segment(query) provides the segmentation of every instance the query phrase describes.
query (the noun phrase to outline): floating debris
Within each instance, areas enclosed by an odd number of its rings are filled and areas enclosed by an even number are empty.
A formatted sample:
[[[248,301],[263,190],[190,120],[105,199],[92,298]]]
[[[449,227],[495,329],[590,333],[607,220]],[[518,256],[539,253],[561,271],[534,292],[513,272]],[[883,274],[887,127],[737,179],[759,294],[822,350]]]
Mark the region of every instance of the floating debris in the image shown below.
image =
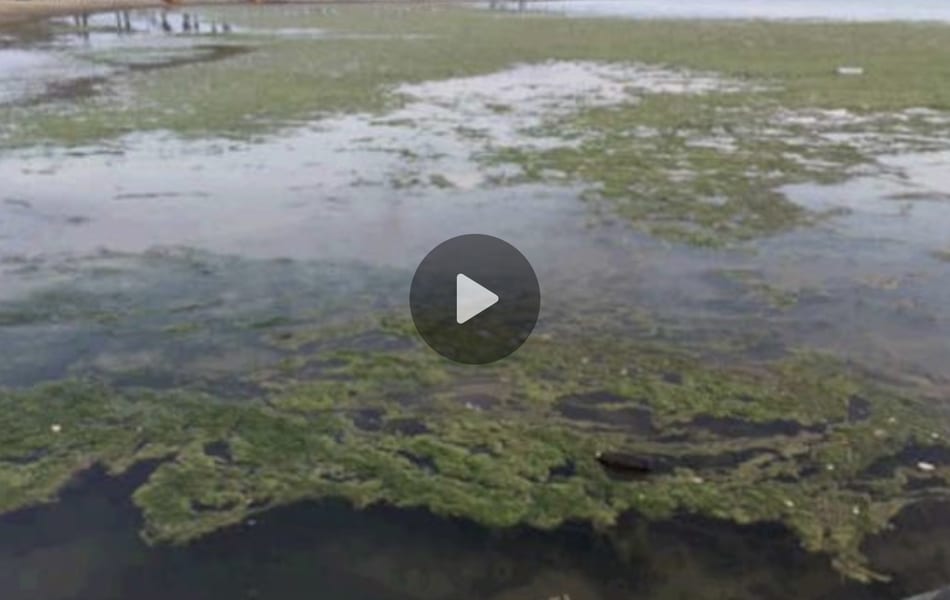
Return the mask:
[[[618,452],[598,452],[596,456],[597,461],[604,467],[611,470],[628,473],[647,474],[654,471],[654,466],[651,460],[630,454]]]
[[[55,434],[58,434],[62,432],[62,426],[59,424],[52,424],[50,428],[51,432]]]
[[[839,66],[836,70],[837,75],[842,76],[859,76],[864,75],[864,68],[855,66]]]
[[[936,467],[935,465],[930,463],[921,461],[917,463],[917,467],[922,471],[927,472],[931,472],[935,471]]]

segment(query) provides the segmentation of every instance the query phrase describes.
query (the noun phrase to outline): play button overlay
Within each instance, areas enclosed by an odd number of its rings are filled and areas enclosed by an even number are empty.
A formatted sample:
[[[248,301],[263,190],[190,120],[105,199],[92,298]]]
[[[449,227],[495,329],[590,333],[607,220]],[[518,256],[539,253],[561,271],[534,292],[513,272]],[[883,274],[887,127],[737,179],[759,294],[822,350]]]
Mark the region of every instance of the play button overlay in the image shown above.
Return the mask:
[[[474,317],[496,304],[500,297],[463,274],[456,274],[456,323],[460,325],[465,323]]]
[[[416,328],[427,344],[440,354],[454,361],[467,364],[487,364],[508,356],[521,346],[534,329],[540,310],[540,290],[536,274],[527,259],[512,245],[496,237],[479,234],[471,234],[452,238],[440,244],[425,257],[417,269],[412,281],[410,293],[410,309]]]

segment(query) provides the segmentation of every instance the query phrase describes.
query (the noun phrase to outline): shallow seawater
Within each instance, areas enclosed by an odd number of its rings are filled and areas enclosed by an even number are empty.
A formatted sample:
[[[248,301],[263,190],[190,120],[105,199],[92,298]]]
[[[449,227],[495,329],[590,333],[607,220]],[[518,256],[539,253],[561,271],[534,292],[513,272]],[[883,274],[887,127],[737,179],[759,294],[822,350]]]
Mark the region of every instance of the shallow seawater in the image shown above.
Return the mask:
[[[360,511],[338,502],[307,503],[279,509],[210,536],[185,548],[148,548],[136,537],[140,516],[127,498],[134,487],[150,470],[144,466],[117,480],[95,470],[81,477],[55,506],[33,508],[0,518],[0,585],[10,600],[95,598],[99,600],[180,598],[190,600],[209,598],[313,598],[314,594],[341,599],[473,599],[510,600],[562,598],[581,600],[619,600],[627,598],[714,597],[800,598],[804,592],[811,597],[892,598],[897,588],[865,588],[842,582],[818,556],[809,556],[780,528],[766,525],[738,527],[690,517],[667,523],[649,523],[630,518],[619,524],[620,530],[635,533],[622,558],[605,537],[580,524],[545,533],[525,529],[493,533],[463,521],[440,519],[422,511],[377,507]],[[794,590],[783,583],[795,579]]]
[[[255,139],[183,138],[167,131],[133,131],[110,141],[67,147],[39,143],[0,154],[0,386],[17,388],[71,376],[101,378],[111,385],[208,391],[238,402],[261,393],[248,373],[279,369],[288,354],[268,341],[301,325],[333,328],[367,316],[407,313],[408,283],[415,265],[440,241],[472,231],[500,236],[520,248],[538,271],[544,299],[538,336],[590,328],[633,337],[643,316],[666,339],[710,354],[736,341],[736,353],[714,360],[761,362],[799,349],[827,351],[875,371],[910,375],[940,391],[947,389],[946,357],[950,355],[950,265],[934,254],[947,246],[950,221],[946,152],[882,157],[885,172],[858,173],[842,185],[795,185],[784,190],[793,201],[812,210],[836,213],[817,224],[723,249],[697,248],[648,236],[594,202],[586,202],[578,182],[512,183],[513,167],[480,160],[497,147],[548,148],[565,142],[533,133],[552,117],[587,108],[639,102],[651,95],[747,92],[750,85],[709,74],[651,65],[552,60],[481,75],[403,84],[391,90],[405,101],[390,111],[330,116]],[[842,581],[824,556],[807,554],[785,528],[770,525],[742,526],[685,516],[661,523],[621,522],[628,544],[620,548],[586,526],[496,532],[418,511],[381,507],[360,511],[333,501],[280,508],[181,548],[149,548],[138,538],[141,517],[128,498],[145,469],[119,479],[88,472],[57,503],[0,517],[0,594],[5,598],[305,598],[317,591],[333,598],[530,598],[809,597],[885,598],[922,590],[923,580],[901,575],[890,585],[860,586]],[[321,29],[235,26],[213,16],[189,16],[149,12],[95,16],[78,32],[69,18],[0,50],[0,103],[95,99],[99,81],[116,82],[136,68],[177,69],[201,61],[226,60],[256,36],[311,39],[331,35]],[[762,16],[744,2],[726,3],[712,15],[695,2],[662,11],[658,3],[630,2],[622,11],[633,16],[891,19],[910,14],[877,3],[851,14],[848,4],[814,13],[815,3],[779,3]],[[795,423],[696,422],[727,437],[785,434]],[[878,547],[882,566],[908,564],[912,555],[940,563],[939,549],[924,543],[893,556]],[[946,512],[938,506],[920,528],[902,528],[888,544],[917,539],[921,529],[946,526]],[[368,335],[352,341],[361,350],[385,350],[391,338]],[[648,413],[621,413],[634,428],[653,433]],[[51,88],[51,80],[89,83],[89,87]],[[472,395],[473,410],[490,406],[492,397]],[[615,3],[590,2],[583,10],[610,11]],[[934,17],[950,19],[934,4],[918,0]],[[549,8],[570,11],[576,3],[563,2]]]
[[[27,257],[45,262],[53,272],[57,262],[92,257],[101,250],[139,254],[152,248],[181,246],[250,259],[288,258],[300,261],[355,262],[407,273],[440,241],[462,233],[480,232],[499,236],[517,245],[536,266],[544,290],[544,317],[598,310],[608,315],[646,308],[656,320],[685,324],[699,336],[762,334],[764,325],[779,346],[830,347],[856,358],[889,361],[888,349],[904,345],[900,359],[910,368],[935,377],[948,350],[950,271],[931,254],[939,248],[950,207],[932,174],[942,166],[941,153],[896,159],[893,176],[870,175],[845,184],[854,200],[836,188],[801,186],[788,190],[790,198],[811,209],[851,211],[817,228],[803,228],[735,250],[712,251],[679,246],[652,239],[578,201],[579,189],[573,185],[497,185],[511,173],[506,166],[484,166],[477,158],[495,146],[517,144],[533,149],[557,141],[521,133],[539,124],[543,115],[661,92],[695,94],[734,89],[737,84],[658,68],[551,62],[488,75],[401,86],[397,92],[411,99],[404,107],[383,115],[353,115],[330,118],[256,142],[215,139],[184,141],[164,133],[132,134],[103,146],[15,150],[0,159],[0,235],[2,298],[43,285],[40,274],[25,276],[19,263]],[[893,215],[886,238],[865,224],[869,189]],[[788,297],[790,304],[776,320],[775,296]],[[841,230],[848,227],[862,231],[859,237]],[[379,288],[380,298],[398,292]],[[880,340],[866,333],[884,331]],[[730,274],[745,273],[738,283]]]
[[[832,2],[825,2],[818,0],[781,0],[765,2],[754,0],[686,0],[674,2],[665,2],[661,0],[542,0],[523,4],[513,1],[491,3],[496,7],[555,12],[582,16],[619,16],[632,18],[736,19],[793,20],[823,20],[868,22],[905,20],[914,21],[950,21],[950,8],[939,0],[910,0],[897,3],[880,0],[847,0]]]

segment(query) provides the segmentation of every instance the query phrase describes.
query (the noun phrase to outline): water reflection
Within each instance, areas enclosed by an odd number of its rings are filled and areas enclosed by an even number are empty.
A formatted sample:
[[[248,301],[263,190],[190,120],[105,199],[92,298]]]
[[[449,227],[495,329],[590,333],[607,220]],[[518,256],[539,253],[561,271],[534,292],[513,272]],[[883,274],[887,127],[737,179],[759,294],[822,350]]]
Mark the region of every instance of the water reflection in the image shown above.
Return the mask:
[[[31,25],[9,30],[13,35],[9,42],[0,43],[0,105],[34,106],[57,101],[78,101],[103,93],[119,77],[131,71],[169,68],[225,58],[246,51],[245,47],[229,42],[225,35],[232,32],[232,25],[221,19],[202,20],[195,14],[163,11],[116,11],[112,13],[82,13],[54,20],[42,26]]]
[[[511,239],[533,260],[545,287],[547,325],[608,321],[618,335],[635,309],[649,310],[658,328],[691,343],[747,335],[761,338],[747,350],[753,359],[769,358],[792,346],[821,347],[940,378],[947,354],[950,279],[944,265],[923,257],[939,242],[948,209],[929,188],[918,218],[885,225],[886,236],[853,235],[867,203],[828,227],[791,232],[732,252],[673,246],[638,233],[624,223],[593,223],[574,186],[493,186],[472,157],[482,146],[453,133],[461,126],[479,125],[494,142],[518,140],[524,114],[541,114],[553,86],[581,90],[586,100],[618,93],[585,64],[527,66],[494,75],[404,87],[413,99],[404,111],[383,119],[361,114],[329,119],[253,145],[224,139],[185,141],[160,134],[133,134],[114,143],[66,150],[30,149],[0,160],[0,299],[42,310],[38,297],[54,306],[48,313],[3,315],[0,383],[22,385],[75,373],[107,374],[120,383],[174,387],[200,378],[230,392],[240,383],[226,378],[280,358],[250,346],[248,330],[273,318],[290,319],[328,305],[335,311],[395,308],[353,301],[364,296],[403,298],[406,276],[427,250],[447,237],[476,230]],[[132,490],[95,475],[58,506],[21,513],[0,521],[0,588],[24,598],[310,598],[316,589],[332,598],[515,598],[742,597],[888,597],[883,588],[857,589],[842,583],[821,558],[807,555],[778,527],[742,528],[687,519],[665,524],[624,523],[613,544],[581,527],[548,534],[524,531],[497,533],[419,513],[380,508],[361,515],[338,504],[307,505],[271,513],[185,549],[148,550],[136,539],[137,513],[123,500]],[[231,26],[184,13],[158,11],[143,19],[129,13],[76,18],[84,44],[124,52],[140,33],[168,44],[191,44],[198,34],[228,32]],[[0,61],[51,59],[57,72],[74,31],[0,57]],[[838,208],[850,195],[811,186],[791,191],[802,204],[829,200]],[[204,249],[182,263],[149,249],[170,244]],[[504,116],[490,106],[499,97],[518,100]],[[215,343],[192,329],[188,318],[209,328]],[[327,277],[337,262],[349,265],[339,278]],[[933,168],[924,174],[909,168],[910,179],[933,179]],[[793,296],[789,307],[776,307],[783,294]],[[407,161],[406,148],[425,151]],[[63,97],[83,96],[72,88]]]
[[[547,600],[551,598],[578,600],[623,600],[631,598],[833,598],[893,598],[894,590],[886,587],[866,588],[842,582],[821,557],[807,554],[782,528],[770,526],[739,527],[691,517],[653,525],[630,516],[619,525],[612,540],[579,525],[547,533],[527,530],[489,531],[466,522],[438,518],[423,511],[378,507],[359,512],[339,502],[306,503],[274,510],[183,548],[148,548],[138,539],[139,514],[127,498],[149,473],[147,466],[119,479],[110,479],[98,470],[84,475],[56,505],[26,510],[0,519],[0,584],[5,600],[129,600],[237,598],[287,600],[322,597],[344,600]]]
[[[816,227],[796,230],[731,250],[716,251],[671,245],[636,232],[628,223],[597,221],[575,185],[494,185],[510,173],[505,165],[484,166],[477,156],[494,145],[549,145],[553,140],[523,135],[543,115],[583,103],[607,103],[657,90],[700,93],[723,82],[694,76],[685,86],[679,74],[661,69],[606,67],[580,62],[521,66],[494,74],[401,86],[407,105],[382,117],[351,114],[284,131],[280,137],[248,143],[224,139],[186,141],[163,134],[132,134],[114,142],[82,148],[8,152],[0,162],[0,256],[15,266],[0,269],[0,295],[11,297],[24,283],[15,261],[40,254],[52,262],[96,254],[100,248],[137,254],[158,246],[185,246],[251,258],[350,261],[410,271],[433,246],[451,236],[478,231],[511,240],[533,261],[545,292],[544,323],[619,320],[642,308],[679,342],[752,338],[751,358],[767,358],[794,346],[827,349],[889,369],[899,368],[946,385],[943,363],[950,352],[950,268],[932,256],[941,246],[950,206],[940,195],[942,155],[909,155],[894,161],[900,177],[871,175],[838,188],[802,186],[786,190],[792,199],[813,209],[850,209],[849,213]],[[228,45],[220,49],[189,47],[187,55],[144,59],[135,69],[164,68],[196,60],[210,60],[244,50]],[[872,206],[891,210],[883,216],[868,213]],[[637,89],[617,83],[635,77]],[[62,95],[81,91],[74,88],[51,90]],[[95,89],[97,78],[77,80]],[[104,45],[124,43],[114,34]],[[174,176],[167,170],[170,156],[175,160]]]
[[[53,21],[64,25],[69,24],[81,38],[88,41],[93,34],[105,34],[114,33],[123,35],[156,33],[173,34],[206,34],[231,33],[232,25],[228,22],[212,18],[205,22],[201,20],[200,14],[184,11],[161,10],[157,11],[136,11],[122,10],[111,13],[115,23],[110,22],[109,13],[79,13],[67,18]]]

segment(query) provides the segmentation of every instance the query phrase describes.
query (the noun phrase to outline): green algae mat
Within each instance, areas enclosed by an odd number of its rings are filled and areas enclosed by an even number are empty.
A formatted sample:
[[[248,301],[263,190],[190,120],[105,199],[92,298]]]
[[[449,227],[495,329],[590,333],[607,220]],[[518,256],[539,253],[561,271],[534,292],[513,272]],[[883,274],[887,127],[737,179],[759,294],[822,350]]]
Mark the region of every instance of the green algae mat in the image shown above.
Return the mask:
[[[1,227],[3,281],[12,283],[0,301],[0,512],[53,501],[78,473],[100,464],[116,475],[152,460],[158,466],[133,494],[150,544],[183,544],[269,509],[307,499],[342,498],[357,506],[419,507],[493,528],[552,528],[579,521],[592,524],[619,549],[626,543],[615,524],[627,512],[661,521],[689,513],[740,524],[778,522],[847,577],[869,583],[892,575],[870,562],[863,548],[909,506],[950,497],[950,384],[911,360],[850,360],[872,342],[848,337],[844,349],[820,337],[855,315],[895,342],[940,335],[946,325],[946,241],[923,237],[910,273],[852,274],[854,263],[835,264],[823,285],[779,280],[774,271],[791,263],[780,243],[824,255],[793,255],[820,273],[825,256],[881,259],[878,246],[839,239],[831,224],[855,208],[806,206],[791,199],[794,185],[838,185],[860,175],[918,181],[881,158],[892,153],[945,153],[950,147],[950,27],[929,24],[674,22],[574,19],[428,7],[241,7],[202,10],[202,22],[229,23],[206,37],[156,37],[131,49],[93,43],[55,47],[92,69],[72,86],[0,104],[2,214],[36,236],[27,242]],[[587,252],[601,236],[623,239],[563,277],[585,290],[587,270],[615,268],[589,285],[599,293],[571,309],[552,301],[535,335],[512,358],[480,369],[452,365],[423,347],[403,307],[382,300],[404,293],[413,264],[380,267],[296,257],[263,261],[221,255],[246,247],[246,229],[271,224],[260,197],[295,205],[282,184],[318,193],[327,206],[345,205],[344,196],[401,193],[425,206],[389,214],[385,227],[319,232],[345,249],[419,221],[461,204],[478,205],[487,223],[518,222],[508,196],[534,189],[552,208],[523,224]],[[184,214],[211,198],[239,196],[232,175],[265,163],[252,149],[296,162],[274,178],[258,177],[255,201],[201,215],[225,233],[207,243],[214,251],[89,251],[102,241],[75,231],[153,218],[126,211],[133,202],[169,202]],[[55,204],[70,191],[69,161],[96,161],[97,173],[128,172],[98,203]],[[640,264],[659,264],[667,294],[649,307],[622,278]],[[653,473],[624,478],[604,470],[595,457],[602,451],[626,451],[651,462]],[[670,308],[687,294],[679,286],[714,287],[729,298],[679,314]],[[73,34],[59,23],[24,34],[24,48]],[[886,202],[941,205],[933,189],[916,187]],[[186,245],[199,234],[173,234],[187,219],[163,225],[157,244]],[[860,59],[863,76],[840,76],[836,68]],[[319,182],[301,179],[295,166],[322,169]],[[286,221],[276,221],[270,241],[289,237]],[[173,161],[196,156],[203,164],[184,170]]]
[[[0,107],[0,147],[18,148],[38,144],[74,147],[110,140],[121,150],[123,135],[146,132],[172,132],[189,137],[260,138],[323,117],[349,113],[381,115],[410,128],[431,126],[433,112],[425,105],[395,119],[391,112],[412,103],[413,83],[483,76],[519,65],[558,62],[585,65],[649,64],[653,70],[601,73],[604,80],[623,80],[607,103],[585,100],[569,111],[544,111],[531,97],[491,98],[491,87],[505,83],[486,79],[485,109],[501,118],[524,105],[544,117],[519,129],[516,144],[459,118],[452,132],[475,142],[468,157],[482,164],[515,166],[491,177],[496,184],[530,181],[582,183],[590,200],[605,201],[610,210],[656,236],[701,245],[718,246],[780,232],[821,217],[789,201],[780,188],[791,183],[842,181],[855,166],[873,166],[877,155],[895,148],[925,150],[945,148],[950,126],[943,111],[950,106],[950,88],[943,65],[950,61],[950,31],[940,24],[807,24],[579,19],[538,16],[513,17],[466,9],[353,7],[329,11],[303,7],[270,10],[222,9],[205,14],[204,22],[228,21],[234,25],[227,35],[203,36],[184,46],[179,42],[132,48],[93,45],[76,53],[96,70],[43,96],[44,102],[16,102]],[[392,183],[397,188],[426,184],[452,187],[452,180],[438,172],[403,174]],[[855,78],[836,74],[841,62],[860,61],[865,74]],[[407,142],[399,151],[409,160],[419,160],[419,147]],[[579,73],[548,73],[571,88]],[[593,93],[579,89],[572,100]]]
[[[590,337],[556,333],[530,344],[507,362],[478,370],[454,366],[422,347],[407,323],[394,316],[380,323],[319,328],[268,326],[259,343],[272,346],[283,355],[273,368],[213,387],[236,390],[231,395],[183,389],[165,391],[131,390],[88,381],[64,381],[3,393],[0,508],[7,511],[52,498],[77,472],[99,463],[117,475],[139,461],[158,459],[162,463],[133,497],[145,516],[143,535],[151,542],[182,543],[275,506],[309,498],[344,497],[359,507],[379,502],[400,506],[421,506],[442,515],[468,518],[492,528],[525,524],[544,529],[579,520],[592,522],[609,534],[611,524],[627,510],[661,520],[690,512],[743,523],[777,521],[786,524],[809,550],[827,553],[841,572],[863,580],[885,576],[868,565],[860,550],[865,537],[882,531],[903,506],[945,495],[950,431],[933,398],[908,395],[826,355],[799,355],[749,368],[711,367],[656,340],[619,340],[606,333]],[[651,459],[656,471],[641,479],[614,478],[596,462],[597,451],[621,449]],[[355,350],[369,334],[389,350]]]

